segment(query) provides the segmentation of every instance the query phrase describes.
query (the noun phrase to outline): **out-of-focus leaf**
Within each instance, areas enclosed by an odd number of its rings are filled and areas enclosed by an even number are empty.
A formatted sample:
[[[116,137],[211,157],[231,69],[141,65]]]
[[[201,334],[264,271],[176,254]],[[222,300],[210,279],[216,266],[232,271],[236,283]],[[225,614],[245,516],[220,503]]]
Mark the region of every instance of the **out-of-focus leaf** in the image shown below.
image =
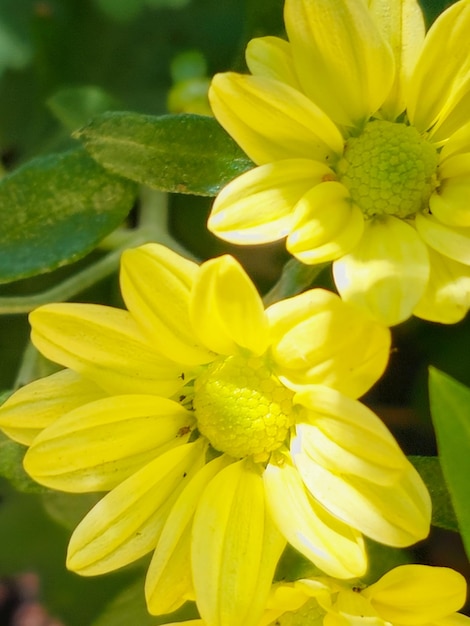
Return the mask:
[[[158,190],[199,195],[213,196],[227,183],[240,174],[252,168],[253,164],[229,136],[212,117],[188,114],[178,115],[167,115],[158,117],[126,112],[109,112],[98,117],[74,135],[83,142],[84,146],[99,164],[115,173]]]
[[[470,456],[470,389],[437,369],[431,367],[429,373],[429,389],[431,414],[435,430],[441,466],[454,508],[465,548],[470,558],[470,500],[469,496]]]
[[[95,0],[98,7],[108,16],[116,20],[125,22],[130,20],[137,16],[145,5],[146,0]]]
[[[22,460],[26,450],[25,447],[11,440],[0,431],[0,476],[5,478],[19,491],[30,493],[42,493],[48,490],[32,480],[27,474],[23,468]]]
[[[62,526],[72,530],[76,527],[81,520],[102,497],[104,494],[94,493],[67,493],[49,490],[47,489],[42,498],[45,509],[51,518]]]
[[[110,110],[115,110],[119,108],[119,104],[117,100],[98,86],[81,86],[77,87],[69,87],[60,89],[49,98],[46,103],[50,110],[66,129],[73,131],[87,123],[93,117]]]
[[[28,26],[28,22],[30,15],[30,8],[23,2],[19,2],[16,0],[3,0],[0,4],[0,74],[7,68],[20,69],[26,66],[32,58],[32,48]]]
[[[81,149],[34,159],[0,181],[0,284],[46,272],[81,258],[95,247],[102,239],[119,225],[131,209],[136,193],[136,186],[129,181],[111,174],[102,168]]]
[[[265,295],[263,299],[266,306],[274,303],[282,299],[293,296],[300,293],[310,287],[316,278],[330,263],[324,263],[316,265],[306,265],[300,262],[297,259],[293,258],[287,261],[282,270],[281,276],[269,292]]]

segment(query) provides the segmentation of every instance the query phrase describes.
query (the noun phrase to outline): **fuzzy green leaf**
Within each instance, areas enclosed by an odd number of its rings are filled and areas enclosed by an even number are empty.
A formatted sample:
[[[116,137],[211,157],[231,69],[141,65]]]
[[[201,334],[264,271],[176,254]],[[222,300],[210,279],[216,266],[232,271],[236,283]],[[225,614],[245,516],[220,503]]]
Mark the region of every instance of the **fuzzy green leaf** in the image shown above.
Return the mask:
[[[214,118],[190,114],[155,116],[124,112],[108,112],[96,118],[88,125],[74,134],[99,164],[112,172],[161,191],[199,195],[214,196],[226,184],[235,177],[252,168],[253,164],[217,122]]]
[[[19,491],[29,493],[44,493],[47,489],[33,481],[26,473],[23,467],[22,463],[26,448],[23,446],[11,440],[0,431],[0,476],[4,477]]]

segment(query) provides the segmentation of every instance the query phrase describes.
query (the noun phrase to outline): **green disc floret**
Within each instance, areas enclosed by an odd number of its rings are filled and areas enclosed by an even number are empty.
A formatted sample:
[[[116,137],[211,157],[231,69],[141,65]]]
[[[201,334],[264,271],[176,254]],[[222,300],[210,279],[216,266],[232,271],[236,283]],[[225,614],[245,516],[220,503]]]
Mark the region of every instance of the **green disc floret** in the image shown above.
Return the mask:
[[[280,447],[286,440],[290,428],[294,421],[292,402],[293,392],[284,387],[270,371],[261,359],[233,356],[213,362],[195,381],[193,406],[195,410],[199,431],[208,438],[214,448],[236,458],[252,455],[258,460],[266,460],[271,452]]]
[[[404,124],[381,121],[368,122],[361,135],[347,139],[343,156],[336,169],[340,180],[350,191],[352,199],[361,209],[366,217],[385,214],[403,218],[411,217],[426,205],[437,184],[437,175],[438,155],[436,149],[418,133],[415,128]]]

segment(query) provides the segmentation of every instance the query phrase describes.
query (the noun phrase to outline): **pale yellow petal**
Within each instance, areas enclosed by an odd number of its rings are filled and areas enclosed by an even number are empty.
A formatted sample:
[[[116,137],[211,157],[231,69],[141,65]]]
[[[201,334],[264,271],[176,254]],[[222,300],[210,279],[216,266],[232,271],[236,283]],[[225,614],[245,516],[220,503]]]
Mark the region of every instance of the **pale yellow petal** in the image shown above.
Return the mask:
[[[204,347],[197,345],[189,320],[189,301],[191,288],[198,271],[198,265],[163,246],[158,244],[148,244],[138,248],[127,250],[122,255],[120,280],[123,297],[130,312],[157,351],[169,359],[182,363],[193,365],[207,362],[213,359],[213,355]]]
[[[267,310],[271,333],[271,353],[276,373],[288,388],[299,390],[304,386],[316,384],[331,387],[351,397],[358,397],[364,394],[382,374],[388,361],[390,346],[390,331],[381,324],[374,322],[360,310],[342,301],[336,294],[320,289],[314,289],[272,305]]]
[[[217,120],[251,158],[259,165],[274,161],[295,158],[304,158],[325,162],[342,153],[343,139],[337,128],[321,110],[304,95],[286,84],[263,76],[250,76],[231,73],[218,74],[213,78],[209,94],[211,105]]]
[[[253,75],[266,76],[287,84],[300,91],[300,85],[295,70],[290,45],[288,42],[278,37],[267,36],[252,39],[248,44],[246,48],[246,62],[249,69]]]
[[[45,428],[70,411],[89,402],[105,397],[105,393],[93,383],[83,378],[69,369],[65,369],[46,377],[33,382],[19,389],[0,407],[0,427],[11,439],[26,445],[31,445],[35,437]]]
[[[285,541],[275,527],[266,508],[262,477],[248,459],[231,464],[219,472],[204,491],[196,512],[193,527],[192,558],[193,576],[198,608],[203,620],[212,626],[257,626],[263,613],[277,562],[285,545]]]
[[[447,257],[465,265],[470,265],[470,228],[460,228],[447,226],[431,215],[421,213],[416,215],[416,228],[419,234],[426,244],[441,254]]]
[[[67,568],[84,576],[101,574],[117,569],[134,561],[154,549],[166,519],[176,499],[184,486],[203,465],[206,447],[204,440],[200,440],[170,450],[150,463],[103,497],[87,515],[74,531],[68,547]]]
[[[402,0],[391,2],[387,0],[369,0],[369,9],[376,20],[383,37],[389,44],[394,54],[396,70],[394,82],[388,95],[381,107],[381,112],[388,119],[393,121],[406,107],[406,96],[411,75],[422,47],[425,34],[425,26],[422,12],[417,0]]]
[[[470,307],[470,267],[452,260],[436,252],[432,249],[428,249],[431,270],[426,290],[423,296],[414,309],[413,314],[422,319],[447,324],[453,324],[464,318]]]
[[[456,167],[464,166],[467,170],[464,175],[458,175],[442,180],[438,190],[431,195],[429,202],[429,207],[433,216],[438,220],[448,226],[454,227],[470,228],[470,153],[463,155],[459,155],[450,158],[442,164],[443,167],[448,165],[455,171]],[[461,162],[465,160],[465,165]],[[457,159],[460,163],[456,163]]]
[[[336,286],[342,298],[369,313],[372,317],[389,326],[397,324],[410,317],[417,303],[424,293],[429,276],[429,261],[426,247],[412,226],[392,216],[368,220],[365,224],[364,235],[354,251],[333,263],[333,273]]]
[[[190,563],[192,528],[192,523],[195,510],[207,485],[218,472],[232,462],[228,456],[222,455],[213,460],[202,468],[186,486],[177,500],[170,513],[164,526],[147,573],[145,588],[147,604],[150,613],[157,615],[173,612],[183,604],[193,593],[192,573]]]
[[[292,228],[294,208],[302,196],[310,189],[321,182],[325,177],[334,176],[332,171],[324,164],[306,159],[287,159],[260,166],[243,174],[224,187],[215,200],[208,222],[208,229],[222,239],[238,244],[260,244],[275,241],[288,235]]]
[[[102,399],[84,405],[64,415],[40,433],[25,455],[24,464],[26,471],[38,482],[51,488],[69,492],[105,491],[113,488],[145,465],[168,450],[187,442],[194,425],[194,416],[177,403],[157,396],[125,395]]]
[[[350,578],[363,575],[367,568],[367,559],[361,535],[349,526],[343,523],[318,504],[307,492],[296,469],[287,460],[281,465],[268,464],[264,474],[267,499],[273,516],[280,530],[292,546],[327,574],[339,578]]]
[[[383,104],[394,81],[394,58],[390,47],[384,40],[365,2],[352,2],[348,0],[285,0],[285,22],[297,73],[305,93],[329,115],[336,123],[348,126],[354,126],[362,123]]]
[[[253,283],[239,263],[231,256],[225,255],[205,262],[201,266],[193,287],[190,304],[190,318],[194,333],[199,342],[215,352],[228,355],[237,353],[241,347],[259,356],[268,348],[268,326],[262,301]]]
[[[470,4],[464,0],[456,3],[441,14],[436,20],[426,35],[424,46],[416,65],[409,84],[408,106],[408,118],[421,132],[433,126],[432,132],[436,140],[443,140],[468,121],[468,108],[470,92],[470,57],[468,53],[468,34],[470,30]],[[446,133],[439,127],[446,123]],[[466,107],[459,106],[465,100]]]
[[[334,260],[347,253],[356,246],[361,238],[364,227],[364,219],[361,211],[351,200],[349,192],[344,185],[335,181],[328,181],[314,187],[303,196],[296,206],[290,233],[286,245],[289,252],[302,262],[308,264],[314,264]]]
[[[142,334],[136,323],[127,311],[100,305],[86,304],[59,303],[39,307],[30,314],[30,321],[32,328],[31,339],[40,352],[49,359],[78,372],[110,393],[153,393],[169,396],[176,392],[183,384],[181,366],[159,355]]]
[[[466,581],[461,574],[449,568],[420,565],[404,565],[395,568],[388,572],[378,581],[364,590],[364,595],[370,599],[372,605],[383,618],[391,622],[411,626],[420,626],[447,616],[460,609],[465,602],[466,594]]]

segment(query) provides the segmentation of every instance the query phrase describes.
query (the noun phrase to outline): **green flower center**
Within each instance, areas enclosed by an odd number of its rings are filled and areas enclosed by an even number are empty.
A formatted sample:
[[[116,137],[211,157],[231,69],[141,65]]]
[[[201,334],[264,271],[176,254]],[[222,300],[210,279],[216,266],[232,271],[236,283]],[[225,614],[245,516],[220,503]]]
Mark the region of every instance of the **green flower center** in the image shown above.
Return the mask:
[[[362,210],[367,217],[384,214],[405,218],[411,217],[426,205],[437,184],[437,175],[438,155],[436,149],[420,135],[414,127],[386,121],[374,121],[367,124],[360,136],[348,138],[343,156],[337,167],[337,172],[342,183],[349,189],[352,199]]]
[[[269,453],[280,447],[285,441],[289,430],[294,421],[292,401],[293,392],[284,387],[272,373],[261,359],[233,356],[212,363],[195,381],[193,405],[195,410],[199,430],[211,443],[214,448],[236,458],[254,455],[256,461],[264,461],[269,457]]]

